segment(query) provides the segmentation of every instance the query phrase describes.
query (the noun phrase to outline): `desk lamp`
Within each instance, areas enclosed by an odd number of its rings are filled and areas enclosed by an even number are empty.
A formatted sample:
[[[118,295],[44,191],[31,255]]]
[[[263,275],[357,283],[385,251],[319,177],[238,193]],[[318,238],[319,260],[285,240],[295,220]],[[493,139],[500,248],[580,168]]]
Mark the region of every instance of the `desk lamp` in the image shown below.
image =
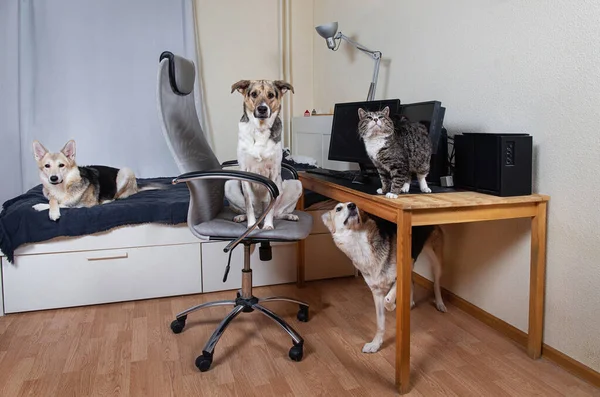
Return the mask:
[[[321,37],[325,38],[328,48],[334,51],[338,49],[342,39],[346,41],[362,52],[368,54],[375,60],[375,64],[372,81],[369,88],[367,99],[367,101],[372,101],[374,100],[378,76],[381,57],[382,53],[379,51],[374,51],[370,50],[346,36],[341,32],[337,32],[338,28],[338,22],[334,22],[320,25],[315,28],[317,32]],[[337,46],[336,45],[335,40],[339,40]]]

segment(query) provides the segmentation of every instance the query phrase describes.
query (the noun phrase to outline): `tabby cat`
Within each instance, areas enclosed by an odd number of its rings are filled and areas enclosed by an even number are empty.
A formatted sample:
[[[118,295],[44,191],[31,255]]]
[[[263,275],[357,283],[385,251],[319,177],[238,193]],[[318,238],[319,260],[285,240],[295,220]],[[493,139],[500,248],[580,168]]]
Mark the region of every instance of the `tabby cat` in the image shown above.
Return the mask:
[[[432,192],[425,179],[429,171],[432,151],[432,147],[427,128],[423,124],[402,118],[395,123],[389,115],[389,106],[382,110],[372,112],[358,109],[359,118],[358,131],[364,142],[367,153],[377,169],[381,180],[382,188],[378,190],[378,194],[384,194],[389,198],[397,198],[399,194],[409,192],[412,172],[417,175],[421,192],[428,193]]]

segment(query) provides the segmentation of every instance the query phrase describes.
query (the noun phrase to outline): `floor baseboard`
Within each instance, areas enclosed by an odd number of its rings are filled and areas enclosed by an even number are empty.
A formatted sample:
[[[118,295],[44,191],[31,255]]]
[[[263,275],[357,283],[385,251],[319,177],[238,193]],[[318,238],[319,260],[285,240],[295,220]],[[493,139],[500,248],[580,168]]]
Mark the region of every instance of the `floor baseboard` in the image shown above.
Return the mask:
[[[498,318],[447,290],[442,287],[442,293],[445,300],[499,332],[505,335],[519,344],[526,348],[527,346],[527,334],[517,328]],[[580,378],[600,388],[600,373],[561,352],[553,347],[543,344],[542,349],[542,356],[558,365],[567,371]],[[415,283],[429,290],[433,290],[433,282],[424,277],[413,272],[413,279]]]

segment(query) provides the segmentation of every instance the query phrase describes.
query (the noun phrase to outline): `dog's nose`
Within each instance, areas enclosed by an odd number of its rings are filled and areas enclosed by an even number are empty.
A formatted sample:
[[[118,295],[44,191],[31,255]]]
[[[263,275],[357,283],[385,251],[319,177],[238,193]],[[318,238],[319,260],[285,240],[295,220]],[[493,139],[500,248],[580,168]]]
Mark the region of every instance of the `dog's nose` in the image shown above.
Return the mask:
[[[54,176],[50,176],[50,178],[49,178],[51,182],[56,182],[58,181],[58,177],[53,175]]]
[[[268,111],[268,107],[263,105],[257,107],[258,112],[262,114],[266,114]]]
[[[347,206],[349,210],[355,210],[356,208],[356,204],[352,203],[349,203]]]

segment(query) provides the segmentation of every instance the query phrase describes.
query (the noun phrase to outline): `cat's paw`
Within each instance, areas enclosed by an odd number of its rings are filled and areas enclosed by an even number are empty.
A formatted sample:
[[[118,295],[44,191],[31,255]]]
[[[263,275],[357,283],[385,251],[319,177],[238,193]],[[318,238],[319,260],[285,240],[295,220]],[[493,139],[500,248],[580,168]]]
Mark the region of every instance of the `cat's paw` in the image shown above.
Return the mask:
[[[32,207],[34,210],[39,212],[42,211],[47,210],[50,208],[49,204],[40,203],[33,206]]]
[[[382,188],[378,188],[377,190],[377,194],[381,195],[384,194]]]
[[[394,199],[398,198],[398,195],[394,193],[389,192],[385,194],[386,198]]]
[[[264,230],[273,230],[274,228],[275,227],[271,224],[266,224],[261,228]]]
[[[406,182],[408,183],[404,183],[404,184],[401,189],[400,189],[402,193],[408,193],[410,190],[410,183]]]
[[[433,191],[428,187],[423,187],[422,189],[421,187],[421,192],[426,193],[430,193]]]

